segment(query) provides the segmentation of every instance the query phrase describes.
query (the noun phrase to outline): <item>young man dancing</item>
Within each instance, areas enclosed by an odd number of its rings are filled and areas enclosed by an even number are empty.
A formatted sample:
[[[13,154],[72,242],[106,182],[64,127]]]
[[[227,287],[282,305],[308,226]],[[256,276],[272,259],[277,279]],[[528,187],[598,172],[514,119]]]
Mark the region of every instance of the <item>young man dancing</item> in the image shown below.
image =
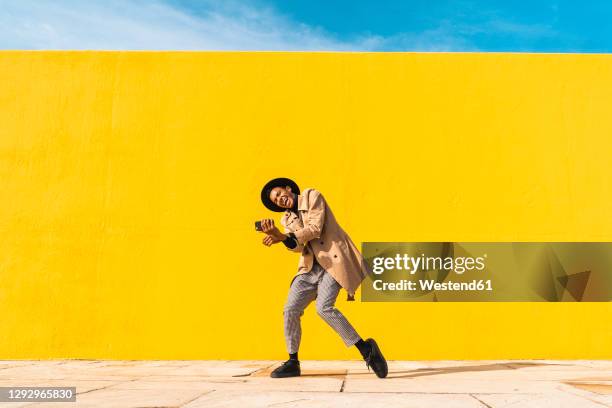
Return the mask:
[[[268,182],[261,191],[261,199],[264,205],[273,212],[284,212],[281,222],[285,233],[280,232],[272,219],[261,220],[261,231],[266,234],[262,241],[267,247],[281,242],[290,250],[301,253],[297,273],[291,283],[288,297],[284,309],[284,332],[289,359],[271,373],[272,378],[292,377],[301,375],[298,354],[301,337],[301,317],[305,308],[315,299],[317,312],[340,336],[347,347],[355,345],[363,357],[368,368],[372,368],[379,378],[385,378],[388,371],[387,364],[376,342],[370,338],[364,341],[340,311],[334,305],[340,289],[344,288],[348,294],[348,300],[354,300],[355,292],[367,274],[367,266],[361,254],[349,237],[338,223],[321,193],[314,189],[306,189],[302,194],[295,182],[286,178],[277,178]]]

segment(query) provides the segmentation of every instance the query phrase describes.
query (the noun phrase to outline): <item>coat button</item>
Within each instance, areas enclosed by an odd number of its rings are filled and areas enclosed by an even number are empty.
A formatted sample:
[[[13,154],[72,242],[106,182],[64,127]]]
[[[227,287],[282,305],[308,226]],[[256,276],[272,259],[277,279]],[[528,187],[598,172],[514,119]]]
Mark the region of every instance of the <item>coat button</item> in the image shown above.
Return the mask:
[[[337,255],[334,255],[334,258],[337,258]]]
[[[320,244],[323,245],[325,243],[322,241],[320,241]]]

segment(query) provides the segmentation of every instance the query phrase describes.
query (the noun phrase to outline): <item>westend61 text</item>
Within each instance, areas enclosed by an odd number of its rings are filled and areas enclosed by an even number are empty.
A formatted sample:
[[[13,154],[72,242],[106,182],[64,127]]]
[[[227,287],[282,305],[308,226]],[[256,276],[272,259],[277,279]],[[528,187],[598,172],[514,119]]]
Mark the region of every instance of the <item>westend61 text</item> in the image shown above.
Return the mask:
[[[417,290],[426,291],[430,291],[434,290],[441,291],[493,291],[491,280],[473,280],[469,282],[455,282],[451,281],[443,282],[437,282],[434,280],[428,280],[422,279],[417,281],[402,280],[395,282],[385,282],[381,280],[375,280],[372,284],[373,288],[378,291],[413,291]]]

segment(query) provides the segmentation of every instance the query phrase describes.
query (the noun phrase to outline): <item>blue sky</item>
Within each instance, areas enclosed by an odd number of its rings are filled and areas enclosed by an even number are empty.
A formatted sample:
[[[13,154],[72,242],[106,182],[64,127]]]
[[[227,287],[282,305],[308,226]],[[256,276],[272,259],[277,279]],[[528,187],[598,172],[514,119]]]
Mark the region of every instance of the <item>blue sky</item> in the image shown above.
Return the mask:
[[[0,0],[0,49],[202,50],[387,51],[578,52],[611,52],[612,45],[612,1],[547,1],[543,0],[485,1],[426,1],[242,0],[159,0],[155,1],[133,0]]]

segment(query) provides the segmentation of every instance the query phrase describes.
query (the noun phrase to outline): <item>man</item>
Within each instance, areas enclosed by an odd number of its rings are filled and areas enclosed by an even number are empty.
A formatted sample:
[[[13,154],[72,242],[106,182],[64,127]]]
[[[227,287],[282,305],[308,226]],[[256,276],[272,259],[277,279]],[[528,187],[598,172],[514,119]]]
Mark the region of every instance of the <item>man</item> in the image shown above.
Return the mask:
[[[284,228],[284,233],[277,229],[272,219],[261,220],[261,231],[266,234],[262,241],[267,247],[281,242],[290,250],[301,253],[297,273],[291,283],[288,297],[284,309],[284,330],[289,359],[271,373],[272,378],[292,377],[301,375],[298,354],[301,337],[301,317],[306,306],[316,299],[316,308],[318,313],[340,336],[347,347],[355,345],[362,355],[368,368],[372,367],[379,379],[387,376],[387,364],[376,342],[372,339],[363,340],[344,316],[334,305],[340,289],[344,288],[348,294],[348,300],[354,300],[354,294],[368,272],[367,266],[361,254],[349,237],[339,225],[321,193],[314,189],[307,189],[301,194],[296,182],[286,178],[279,178],[269,181],[262,190],[260,199],[268,209],[277,212],[284,212],[281,223]]]

